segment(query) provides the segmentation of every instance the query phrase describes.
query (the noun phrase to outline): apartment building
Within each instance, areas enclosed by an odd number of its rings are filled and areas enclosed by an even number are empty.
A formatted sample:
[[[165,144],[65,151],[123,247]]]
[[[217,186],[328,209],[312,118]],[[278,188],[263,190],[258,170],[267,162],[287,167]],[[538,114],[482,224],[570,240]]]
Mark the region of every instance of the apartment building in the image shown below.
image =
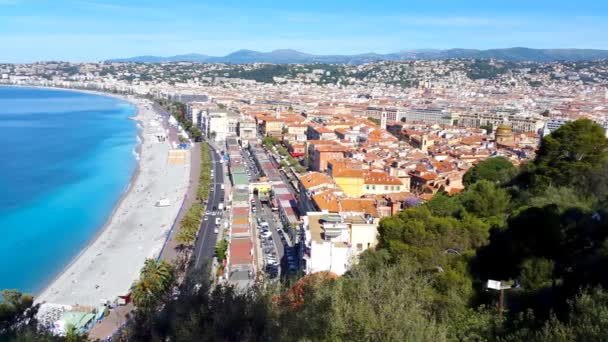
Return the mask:
[[[373,171],[361,169],[333,169],[332,176],[335,182],[347,196],[356,198],[367,195],[393,193],[405,191],[406,187],[398,178],[381,171]]]
[[[516,132],[537,132],[544,127],[544,120],[539,117],[518,115],[504,112],[466,112],[460,114],[458,120],[458,124],[462,126],[478,128],[482,126],[490,126],[494,127],[505,126],[511,127]]]
[[[330,271],[338,275],[342,275],[350,269],[357,261],[358,256],[365,250],[376,247],[377,241],[377,230],[379,220],[357,213],[334,214],[321,212],[310,212],[304,218],[302,227],[305,238],[304,258],[306,262],[306,274],[322,271]]]
[[[384,116],[388,122],[400,121],[404,114],[404,110],[395,108],[385,107],[368,107],[365,111],[365,116],[369,118],[370,117],[381,121]]]
[[[408,108],[404,110],[402,116],[399,120],[409,123],[413,123],[415,122],[431,124],[450,125],[454,125],[458,120],[458,114],[450,112],[450,111],[440,107],[422,107],[418,108]]]
[[[254,120],[249,119],[243,119],[238,122],[238,135],[241,139],[242,141],[246,140],[255,139],[257,136],[257,127]]]
[[[237,136],[238,126],[240,119],[239,114],[222,110],[209,110],[206,115],[202,117],[201,129],[207,136],[216,141],[221,141],[230,136]]]

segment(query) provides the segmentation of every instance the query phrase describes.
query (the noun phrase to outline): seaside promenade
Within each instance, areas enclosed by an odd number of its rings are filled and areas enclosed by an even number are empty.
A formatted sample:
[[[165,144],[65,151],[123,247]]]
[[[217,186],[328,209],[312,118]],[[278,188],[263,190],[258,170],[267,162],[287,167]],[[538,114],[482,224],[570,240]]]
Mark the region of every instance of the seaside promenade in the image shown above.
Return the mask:
[[[180,210],[174,222],[174,225],[170,233],[159,257],[161,259],[172,263],[177,260],[179,254],[176,248],[179,244],[176,240],[176,236],[179,230],[179,223],[192,205],[197,202],[196,198],[201,168],[201,144],[195,143],[190,151],[191,158],[190,161],[190,172],[187,192]],[[120,306],[111,311],[110,314],[92,328],[89,332],[89,338],[93,340],[103,340],[111,336],[128,321],[128,315],[135,309],[134,304],[130,303],[124,306]],[[169,127],[169,140],[177,143],[178,140],[176,129]],[[156,110],[161,110],[160,108],[155,106]]]
[[[178,213],[189,186],[191,166],[190,153],[183,153],[184,159],[180,162],[170,162],[169,154],[173,147],[168,139],[159,138],[167,132],[161,124],[162,119],[146,100],[135,100],[139,110],[136,118],[142,127],[141,135],[143,139],[140,150],[139,170],[128,191],[122,199],[108,223],[97,237],[36,299],[36,303],[47,303],[96,307],[106,302],[115,300],[117,296],[127,294],[133,281],[138,278],[141,267],[147,258],[153,258],[159,255]],[[155,204],[162,199],[167,199],[171,205],[165,207],[159,207]]]

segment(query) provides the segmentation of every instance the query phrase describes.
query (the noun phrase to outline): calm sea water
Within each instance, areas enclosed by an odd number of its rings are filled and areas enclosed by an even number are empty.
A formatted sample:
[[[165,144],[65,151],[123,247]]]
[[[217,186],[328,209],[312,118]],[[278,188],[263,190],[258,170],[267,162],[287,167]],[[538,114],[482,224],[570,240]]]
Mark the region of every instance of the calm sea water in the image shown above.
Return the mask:
[[[134,115],[136,109],[130,104],[113,98],[68,91],[6,87],[0,87],[0,288],[14,288],[34,293],[43,289],[90,241],[103,225],[127,187],[136,166],[134,151],[137,143],[136,123],[128,118]]]

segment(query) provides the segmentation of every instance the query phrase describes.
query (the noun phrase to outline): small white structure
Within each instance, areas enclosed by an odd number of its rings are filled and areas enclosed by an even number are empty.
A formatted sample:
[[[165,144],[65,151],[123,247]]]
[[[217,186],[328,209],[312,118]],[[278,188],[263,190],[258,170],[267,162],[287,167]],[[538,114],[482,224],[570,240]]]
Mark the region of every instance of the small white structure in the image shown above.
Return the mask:
[[[497,290],[501,290],[501,283],[500,281],[492,280],[488,280],[487,283],[487,288],[490,289]]]
[[[170,200],[166,198],[164,198],[157,201],[156,206],[159,207],[166,207],[170,206]]]

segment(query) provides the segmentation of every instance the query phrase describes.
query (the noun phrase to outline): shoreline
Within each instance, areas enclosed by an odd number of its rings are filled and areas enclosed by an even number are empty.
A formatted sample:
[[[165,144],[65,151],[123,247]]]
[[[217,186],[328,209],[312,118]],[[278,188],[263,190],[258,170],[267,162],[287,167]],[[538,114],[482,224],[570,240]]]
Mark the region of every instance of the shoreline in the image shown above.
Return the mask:
[[[125,188],[121,193],[118,199],[112,209],[103,223],[97,228],[95,233],[69,262],[63,267],[39,290],[32,294],[35,299],[46,291],[66,272],[78,261],[81,257],[103,234],[107,230],[112,219],[117,213],[120,206],[131,191],[140,173],[140,164],[142,147],[144,143],[143,128],[143,124],[140,120],[136,119],[141,111],[140,105],[132,100],[122,96],[107,96],[116,98],[128,103],[134,107],[134,115],[129,117],[127,120],[133,120],[136,124],[136,138],[142,139],[136,143],[135,150],[139,158],[135,160],[135,167],[131,176]],[[41,87],[32,87],[22,86],[25,88],[37,88],[57,90],[63,90],[63,88]],[[102,96],[106,96],[103,92],[87,92],[83,91],[82,93],[87,93]],[[142,124],[141,128],[138,124]]]
[[[165,190],[156,183],[166,182],[166,177],[150,175],[150,170],[155,171],[162,168],[161,162],[162,156],[152,150],[156,146],[162,147],[160,153],[172,149],[169,139],[161,143],[155,142],[146,120],[155,120],[160,114],[153,109],[150,101],[128,96],[92,91],[67,88],[39,87],[30,87],[80,92],[113,97],[135,106],[136,110],[135,116],[128,118],[137,122],[137,136],[140,140],[135,148],[138,158],[132,177],[104,224],[98,229],[96,233],[72,260],[50,281],[35,295],[36,303],[49,303],[67,305],[81,304],[90,305],[99,305],[100,301],[112,301],[129,289],[132,283],[139,275],[139,271],[145,259],[162,251],[166,235],[170,230],[177,214],[175,210],[184,199],[189,171],[186,175],[186,184],[182,185],[178,180],[168,186],[165,192],[175,191],[174,201],[169,212],[163,215],[159,221],[172,221],[167,225],[162,225],[157,229],[142,233],[138,228],[151,223],[146,211],[156,214],[163,209],[153,206],[142,209],[142,202],[150,206],[149,190],[148,197],[141,199],[146,195],[143,191],[156,185],[156,192],[154,196],[158,196],[159,189]],[[167,131],[163,117],[156,131]],[[99,295],[95,301],[96,292],[100,288],[113,288]],[[94,289],[78,286],[81,282],[95,285]],[[120,277],[111,275],[110,269],[124,274]],[[132,248],[134,243],[147,245],[146,249],[139,245],[137,249]],[[157,235],[163,236],[163,242],[159,247]],[[102,264],[101,269],[90,266],[96,262]],[[167,169],[172,167],[163,159]],[[124,241],[120,238],[123,233],[126,237]],[[128,267],[132,269],[127,272],[123,269]],[[189,163],[185,163],[185,168],[189,169]],[[120,258],[121,251],[126,260]],[[151,168],[150,163],[158,164]],[[103,270],[104,265],[108,272]]]

